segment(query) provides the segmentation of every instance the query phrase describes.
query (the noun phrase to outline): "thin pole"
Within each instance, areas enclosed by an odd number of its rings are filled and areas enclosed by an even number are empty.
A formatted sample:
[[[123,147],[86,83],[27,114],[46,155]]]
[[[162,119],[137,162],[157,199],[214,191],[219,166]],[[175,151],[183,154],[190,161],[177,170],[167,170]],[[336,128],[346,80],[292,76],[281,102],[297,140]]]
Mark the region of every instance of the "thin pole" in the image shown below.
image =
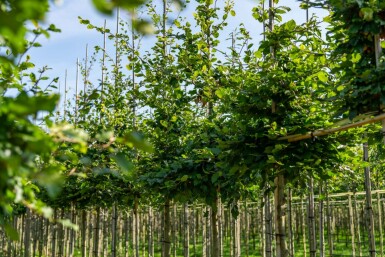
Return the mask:
[[[366,165],[364,169],[365,173],[365,180],[366,202],[366,214],[368,221],[368,230],[369,252],[369,256],[371,257],[375,257],[376,255],[375,237],[374,230],[374,221],[372,203],[371,186],[370,171],[370,167]],[[368,145],[367,141],[363,145],[364,158],[364,162],[369,162]]]
[[[87,75],[88,70],[87,72],[88,55],[88,44],[86,44],[86,49],[85,64],[84,82],[84,96],[86,95],[87,79],[88,73]]]
[[[102,64],[101,82],[101,108],[103,108],[103,105],[102,107],[104,100],[104,80],[105,66],[106,48],[106,20],[104,20],[103,35],[103,47]],[[101,123],[103,114],[103,109],[100,111],[99,122],[100,123]]]
[[[79,60],[77,57],[76,66],[76,74],[75,91],[75,128],[77,124],[78,112],[78,88],[79,72]]]
[[[63,118],[65,121],[66,115],[66,106],[67,98],[66,100],[67,90],[67,68],[65,71],[65,83],[64,88],[65,88],[64,103],[64,111]]]

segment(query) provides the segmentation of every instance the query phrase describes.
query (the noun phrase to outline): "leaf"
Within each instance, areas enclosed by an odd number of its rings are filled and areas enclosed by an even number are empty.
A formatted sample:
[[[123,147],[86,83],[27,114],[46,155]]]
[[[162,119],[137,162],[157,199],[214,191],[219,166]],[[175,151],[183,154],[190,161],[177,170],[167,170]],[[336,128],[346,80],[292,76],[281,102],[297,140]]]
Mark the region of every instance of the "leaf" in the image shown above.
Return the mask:
[[[373,19],[373,12],[374,12],[372,8],[365,7],[360,9],[360,17],[361,17],[366,21],[372,21]]]
[[[180,180],[182,182],[184,182],[188,180],[189,178],[189,176],[187,175],[185,175],[181,177]]]
[[[231,10],[230,13],[231,16],[236,16],[236,12],[233,10]]]
[[[104,0],[92,0],[92,1],[94,5],[97,9],[99,11],[105,14],[111,15],[112,14],[113,6],[111,2]]]
[[[319,72],[318,72],[317,76],[321,82],[325,83],[328,82],[328,77],[326,73],[327,72],[321,71]]]
[[[126,155],[122,153],[117,153],[119,154],[112,155],[112,158],[123,172],[127,173],[133,170],[133,164],[127,159]]]
[[[218,88],[215,92],[215,93],[218,97],[218,98],[222,99],[225,94],[225,89],[221,88],[219,90]]]
[[[160,123],[163,127],[167,128],[168,126],[168,122],[164,120],[161,120]]]

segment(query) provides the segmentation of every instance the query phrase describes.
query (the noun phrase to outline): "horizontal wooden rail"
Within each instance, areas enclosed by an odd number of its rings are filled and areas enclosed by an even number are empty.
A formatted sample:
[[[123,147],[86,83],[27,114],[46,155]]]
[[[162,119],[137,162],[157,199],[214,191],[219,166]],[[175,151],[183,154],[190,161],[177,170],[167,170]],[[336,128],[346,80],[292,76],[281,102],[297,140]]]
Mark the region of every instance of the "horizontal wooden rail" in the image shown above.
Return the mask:
[[[342,131],[345,131],[349,129],[358,127],[377,122],[383,120],[385,120],[385,113],[380,114],[374,117],[370,118],[350,124],[344,125],[340,127],[328,129],[317,130],[310,132],[305,133],[307,134],[299,134],[286,136],[278,138],[278,140],[286,140],[289,142],[294,142],[302,140],[316,137],[323,136]]]

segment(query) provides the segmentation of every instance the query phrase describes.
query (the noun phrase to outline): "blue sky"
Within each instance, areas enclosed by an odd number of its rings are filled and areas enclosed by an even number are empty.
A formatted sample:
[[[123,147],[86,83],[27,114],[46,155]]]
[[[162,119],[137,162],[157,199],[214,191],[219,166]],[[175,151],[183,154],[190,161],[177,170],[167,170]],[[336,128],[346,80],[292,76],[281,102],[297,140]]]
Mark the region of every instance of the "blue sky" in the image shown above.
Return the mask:
[[[76,77],[76,59],[84,60],[86,43],[91,51],[95,45],[102,45],[104,36],[92,30],[88,30],[85,26],[80,24],[78,20],[78,16],[90,20],[92,24],[102,27],[105,19],[107,22],[107,26],[114,30],[115,17],[111,17],[102,15],[97,12],[92,5],[91,0],[63,0],[61,5],[53,6],[46,18],[46,26],[52,23],[62,30],[62,32],[53,34],[49,39],[40,38],[39,42],[43,45],[41,48],[32,49],[30,53],[33,62],[39,67],[46,65],[53,69],[47,74],[51,77],[60,77],[62,87],[61,94],[63,94],[64,76],[66,69],[68,74],[67,80],[67,84],[70,89],[70,94],[74,94],[74,89]],[[244,23],[253,38],[260,39],[260,34],[262,30],[261,24],[256,21],[252,18],[251,11],[253,7],[257,6],[259,0],[235,0],[235,6],[236,16],[231,18],[229,22],[229,30],[225,32],[224,38],[241,23]],[[305,22],[305,11],[300,9],[298,1],[292,0],[281,0],[279,5],[290,6],[292,10],[289,15],[286,15],[285,20],[294,19],[299,23]],[[187,8],[180,14],[188,19],[192,19],[193,8]],[[321,17],[326,14],[318,10],[309,11]],[[128,18],[128,15],[123,12],[121,18]],[[151,41],[144,40],[142,44],[151,44]],[[160,4],[160,0],[154,0],[155,2]],[[99,69],[96,65],[94,69]]]

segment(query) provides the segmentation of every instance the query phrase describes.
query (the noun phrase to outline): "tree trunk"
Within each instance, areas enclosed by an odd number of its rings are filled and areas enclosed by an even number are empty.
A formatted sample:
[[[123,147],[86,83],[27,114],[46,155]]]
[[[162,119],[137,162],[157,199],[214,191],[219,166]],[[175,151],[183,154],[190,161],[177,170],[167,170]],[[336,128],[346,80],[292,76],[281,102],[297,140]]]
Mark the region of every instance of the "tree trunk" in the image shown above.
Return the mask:
[[[170,233],[171,229],[170,210],[170,200],[168,199],[166,199],[164,206],[163,218],[164,222],[163,233],[162,252],[162,257],[170,257],[171,253],[171,242]]]
[[[266,215],[265,217],[266,211],[266,203],[265,201],[266,197],[263,197],[261,201],[262,205],[261,216],[260,229],[261,237],[260,235],[261,241],[260,239],[261,251],[261,255],[262,257],[266,257],[266,226]]]
[[[117,207],[115,202],[112,207],[112,225],[111,230],[112,234],[111,245],[111,257],[115,257],[117,256],[116,251],[117,253],[117,224],[118,212]]]
[[[81,253],[82,257],[86,257],[87,256],[86,249],[86,238],[87,220],[87,214],[85,209],[83,209],[81,213],[82,213],[82,218],[81,235]]]
[[[249,224],[248,205],[246,199],[244,202],[244,216],[245,230],[244,228],[245,236],[245,256],[248,257],[249,257],[249,236],[250,228]]]
[[[233,233],[232,231],[233,239],[233,257],[239,257],[241,256],[240,243],[240,215],[239,215],[235,217],[233,216],[231,220],[232,220],[232,227]],[[237,202],[236,204],[238,204]]]
[[[173,257],[177,257],[177,232],[176,234],[177,228],[177,223],[174,221],[176,221],[177,217],[177,206],[174,202],[173,206],[172,215],[172,219],[174,222],[172,222],[171,227],[172,246],[172,253]]]
[[[98,207],[97,206],[96,211],[94,218],[94,229],[93,240],[94,238],[93,245],[93,257],[98,257],[99,255],[99,243],[100,221],[100,207]]]
[[[289,246],[289,256],[292,257],[294,256],[294,244],[293,227],[293,221],[292,198],[292,192],[291,188],[288,188],[288,227]]]
[[[140,257],[139,254],[139,224],[138,205],[138,199],[136,198],[134,199],[133,216],[133,223],[132,221],[133,229],[133,245],[134,257]]]
[[[284,192],[285,184],[285,180],[283,174],[278,174],[275,179],[274,184],[275,182],[274,198],[275,210],[274,215],[275,213],[275,227],[276,249],[276,257],[284,257],[288,256],[287,244],[286,241],[285,218],[285,196]]]
[[[148,256],[150,257],[154,257],[154,248],[153,231],[153,213],[152,206],[149,206],[148,211]]]
[[[211,256],[214,257],[219,257],[220,253],[219,248],[219,239],[218,220],[218,212],[219,198],[218,194],[217,194],[214,202],[211,209],[211,218],[212,238],[212,244],[211,246],[212,252]]]
[[[201,210],[202,224],[202,257],[207,257],[206,250],[207,252],[207,243],[206,236],[207,218],[205,217],[205,213],[203,205]]]
[[[24,231],[24,257],[29,257],[30,255],[30,240],[31,232],[30,234],[31,220],[31,213],[30,209],[27,208],[26,213],[25,221],[24,226],[25,226]]]
[[[320,182],[319,189],[319,231],[319,241],[320,257],[324,257],[325,255],[324,235],[324,210],[323,191],[323,186],[322,182]]]
[[[184,241],[184,257],[189,257],[189,214],[188,203],[184,203],[184,217],[183,221]]]
[[[354,207],[353,211],[355,224],[356,224],[355,229],[357,240],[357,244],[359,256],[362,257],[361,237],[360,232],[360,222],[359,215],[357,212],[357,203],[356,194],[354,191],[353,197],[354,203]]]
[[[366,201],[366,213],[368,229],[369,251],[369,256],[371,257],[375,257],[376,255],[375,237],[374,230],[374,221],[372,204],[371,185],[371,181],[370,168],[371,167],[367,166],[364,168],[365,172],[365,179]],[[363,160],[369,165],[368,143],[367,142],[363,144],[364,156]]]
[[[352,257],[354,257],[356,256],[355,243],[355,233],[354,218],[354,214],[353,210],[351,196],[349,192],[348,199],[349,217],[350,231],[352,247]]]
[[[51,255],[52,257],[56,257],[56,232],[57,228],[56,230],[57,225],[55,221],[52,225],[52,229],[50,230],[52,230],[51,245]],[[57,218],[57,209],[54,209],[54,219],[56,222]]]
[[[314,208],[315,210],[314,201],[314,185],[313,178],[310,178],[309,189],[309,197],[308,216],[308,221],[309,237],[310,253],[310,257],[316,257],[316,240],[315,223],[315,219]]]
[[[265,257],[272,257],[272,222],[270,206],[270,201],[269,192],[265,193],[264,199],[265,215],[264,213],[265,219]]]
[[[326,187],[326,191],[327,209],[327,224],[328,238],[328,242],[329,256],[333,256],[333,246],[332,233],[331,218],[332,218],[330,202],[330,198],[329,198],[327,186]]]
[[[382,210],[380,200],[380,194],[381,193],[377,192],[377,199],[378,217],[378,225],[380,236],[380,253],[381,257],[383,257],[383,238],[382,221]]]

